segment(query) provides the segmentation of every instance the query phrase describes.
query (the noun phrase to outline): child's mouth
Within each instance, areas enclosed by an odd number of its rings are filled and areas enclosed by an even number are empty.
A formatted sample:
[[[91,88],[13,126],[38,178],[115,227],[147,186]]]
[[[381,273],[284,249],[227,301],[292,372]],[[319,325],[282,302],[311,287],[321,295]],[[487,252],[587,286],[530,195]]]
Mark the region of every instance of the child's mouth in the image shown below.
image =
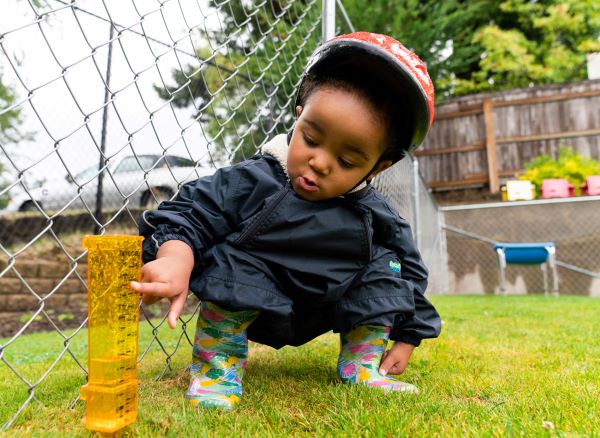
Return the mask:
[[[301,189],[305,191],[314,191],[318,190],[318,188],[317,184],[313,181],[305,177],[299,177],[298,180],[298,184]]]

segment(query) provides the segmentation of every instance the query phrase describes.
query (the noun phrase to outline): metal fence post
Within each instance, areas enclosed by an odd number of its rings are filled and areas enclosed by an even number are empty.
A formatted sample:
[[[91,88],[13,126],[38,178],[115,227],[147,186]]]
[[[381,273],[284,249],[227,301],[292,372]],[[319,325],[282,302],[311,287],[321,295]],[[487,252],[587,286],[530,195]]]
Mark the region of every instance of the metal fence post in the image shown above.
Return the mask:
[[[444,213],[442,210],[438,210],[438,231],[440,234],[440,246],[439,244],[441,266],[442,288],[442,294],[449,294],[448,261],[447,244],[445,222]]]
[[[104,161],[106,146],[108,111],[111,73],[113,40],[114,32],[114,26],[112,22],[110,24],[107,63],[104,98],[104,104],[102,120],[102,125],[99,160],[98,167],[99,172],[98,176],[96,197],[95,214],[94,214],[97,224],[95,225],[94,234],[99,235],[102,229],[102,225],[103,197],[103,185],[104,173],[103,168],[105,164]]]
[[[355,29],[341,0],[337,0],[336,2],[338,9],[341,13],[346,26],[347,26],[350,31],[351,32],[355,32]]]
[[[419,186],[419,166],[418,161],[415,157],[411,157],[412,161],[413,181],[414,222],[414,227],[415,241],[418,249],[422,252],[421,243],[421,220],[420,209]]]
[[[322,0],[322,41],[326,41],[332,38],[336,35],[336,31],[335,8],[336,4],[335,0]]]

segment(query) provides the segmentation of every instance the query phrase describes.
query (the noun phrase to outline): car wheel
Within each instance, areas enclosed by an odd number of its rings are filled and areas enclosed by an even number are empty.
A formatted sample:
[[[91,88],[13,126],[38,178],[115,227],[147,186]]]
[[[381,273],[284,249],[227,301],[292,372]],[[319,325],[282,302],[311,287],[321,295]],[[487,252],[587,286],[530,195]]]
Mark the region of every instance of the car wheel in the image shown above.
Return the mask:
[[[33,201],[27,201],[23,203],[19,209],[19,211],[24,212],[39,212],[39,210],[36,205]],[[41,203],[38,203],[39,206],[42,207]]]
[[[152,188],[151,191],[147,191],[142,195],[141,202],[141,208],[146,209],[155,209],[161,202],[169,200],[173,196],[173,192],[169,189],[165,188]]]

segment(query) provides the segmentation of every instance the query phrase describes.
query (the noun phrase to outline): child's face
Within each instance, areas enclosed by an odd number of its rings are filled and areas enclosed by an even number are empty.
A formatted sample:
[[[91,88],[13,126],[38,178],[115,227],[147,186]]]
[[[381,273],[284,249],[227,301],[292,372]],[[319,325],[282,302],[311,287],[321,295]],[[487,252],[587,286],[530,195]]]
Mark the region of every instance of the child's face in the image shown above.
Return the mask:
[[[330,87],[316,89],[308,98],[303,107],[299,106],[295,110],[298,118],[289,147],[287,163],[290,180],[295,192],[305,200],[316,201],[335,197],[345,194],[357,185],[375,166],[385,148],[386,130],[384,122],[378,119],[371,105],[362,98],[350,92]],[[368,180],[392,164],[389,160],[378,164]]]

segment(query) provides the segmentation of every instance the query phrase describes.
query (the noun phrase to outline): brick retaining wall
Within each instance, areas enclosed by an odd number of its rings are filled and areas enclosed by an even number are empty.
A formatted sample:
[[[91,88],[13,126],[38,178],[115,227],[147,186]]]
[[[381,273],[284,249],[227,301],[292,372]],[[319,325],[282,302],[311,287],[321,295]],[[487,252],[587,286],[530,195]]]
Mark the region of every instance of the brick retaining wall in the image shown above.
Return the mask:
[[[78,263],[76,270],[81,280],[74,271],[70,273],[70,262],[63,256],[57,255],[55,260],[38,259],[19,260],[0,277],[0,338],[11,338],[27,325],[26,333],[54,330],[74,329],[82,325],[87,317],[87,263]],[[166,314],[169,304],[167,300],[145,308],[145,315],[152,317],[161,317]],[[192,313],[199,302],[193,297],[187,300],[183,313]],[[0,259],[0,274],[7,268],[7,261]],[[36,312],[43,307],[46,314],[41,313],[36,316]],[[47,295],[60,285],[52,294]]]
[[[5,317],[11,313],[21,315],[25,313],[32,313],[39,309],[42,299],[46,310],[50,309],[56,312],[85,309],[87,305],[87,290],[85,284],[87,277],[87,265],[83,263],[78,263],[77,269],[69,274],[71,267],[68,263],[42,260],[18,260],[0,279],[0,311]],[[7,267],[6,261],[0,261],[0,273]],[[60,284],[50,297],[47,296]],[[77,276],[76,272],[80,275],[81,279]]]
[[[52,329],[54,325],[64,328],[76,326],[83,322],[87,314],[87,261],[84,257],[76,268],[77,274],[72,271],[71,259],[65,253],[75,258],[81,251],[80,243],[81,239],[77,239],[77,247],[64,249],[66,241],[61,239],[64,236],[74,235],[82,237],[87,233],[93,233],[95,223],[87,212],[65,212],[51,219],[36,213],[17,213],[0,216],[0,242],[4,248],[12,249],[12,253],[19,252],[13,266],[4,272],[7,267],[6,252],[0,252],[0,337],[12,336],[42,305],[49,317],[40,314],[41,319],[29,323],[29,330],[34,331]],[[113,212],[104,212],[102,223],[110,222],[113,227],[117,225],[123,229],[123,233],[136,234],[136,221],[141,211],[129,210],[129,214],[121,214],[115,217]],[[59,235],[60,245],[51,245],[50,249],[38,249],[32,242],[46,242],[55,240]],[[48,232],[39,237],[51,222],[53,238]]]

